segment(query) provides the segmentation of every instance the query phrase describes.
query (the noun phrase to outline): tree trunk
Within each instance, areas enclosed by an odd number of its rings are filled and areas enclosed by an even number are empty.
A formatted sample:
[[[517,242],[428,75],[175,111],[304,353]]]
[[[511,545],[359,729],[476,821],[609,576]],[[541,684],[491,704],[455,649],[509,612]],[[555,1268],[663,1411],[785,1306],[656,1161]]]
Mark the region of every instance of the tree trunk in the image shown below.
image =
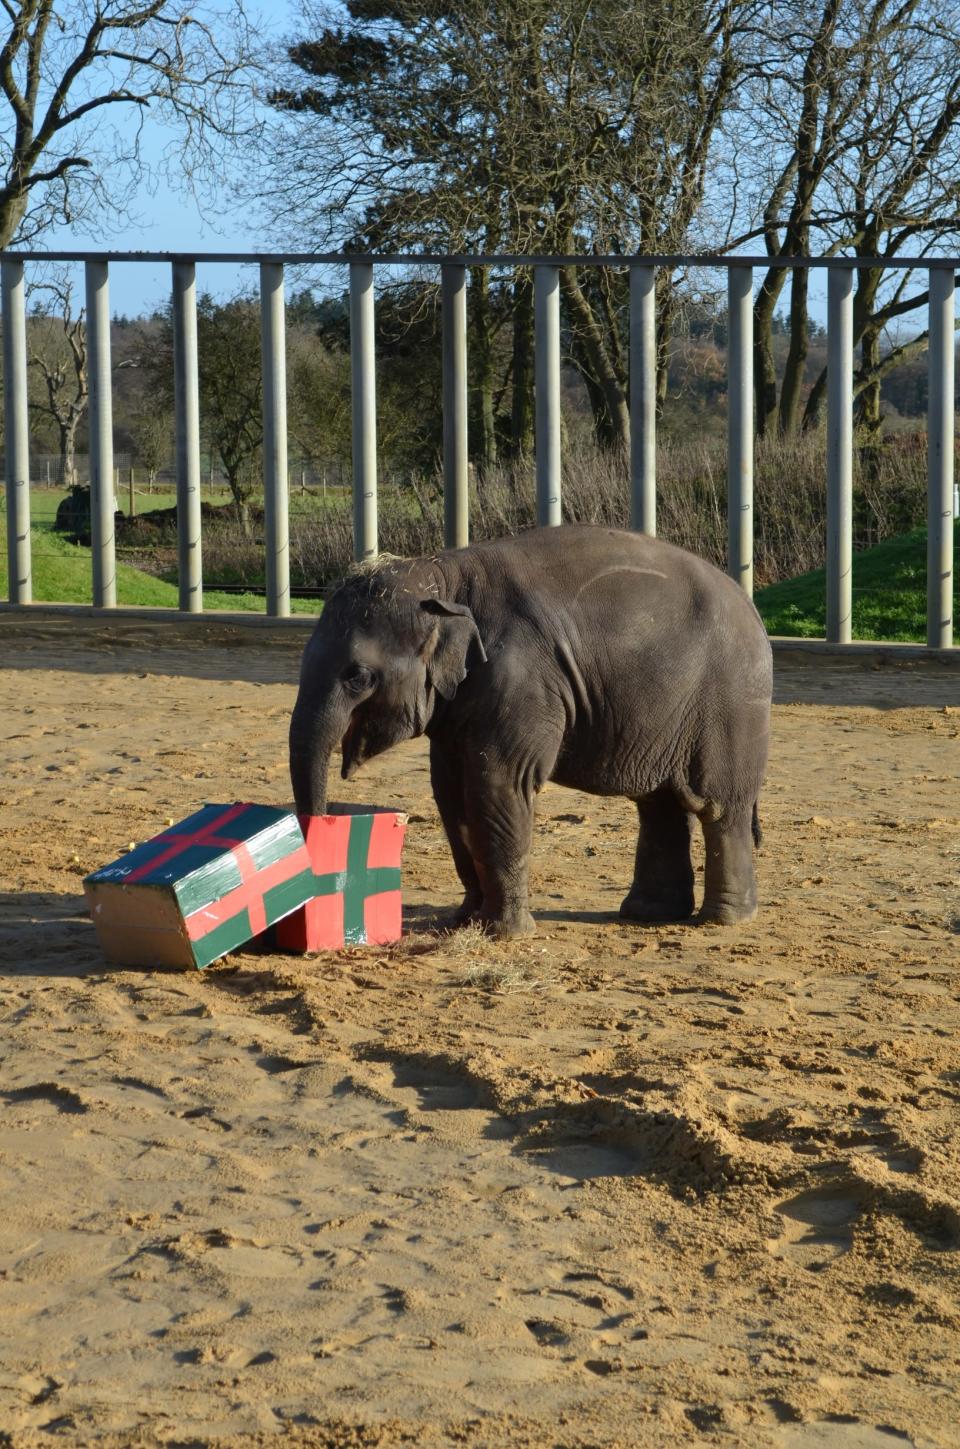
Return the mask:
[[[823,368],[815,381],[808,397],[803,416],[802,427],[804,431],[817,428],[822,423],[827,384],[827,369]]]
[[[27,207],[27,195],[17,195],[8,188],[4,193],[0,193],[0,251],[9,247],[25,214]]]
[[[243,460],[228,459],[221,451],[221,460],[226,474],[227,484],[233,499],[236,515],[244,537],[249,538],[252,534],[248,495],[241,478]]]
[[[881,417],[880,386],[881,344],[882,325],[874,318],[877,296],[882,276],[881,268],[859,269],[854,300],[854,341],[859,340],[861,348],[861,363],[859,374],[860,389],[856,404],[855,421],[863,443],[870,449],[875,449],[880,439]]]
[[[773,353],[772,326],[775,307],[786,278],[785,270],[768,270],[758,293],[754,308],[754,382],[757,436],[768,436],[773,430],[777,409],[777,379]]]
[[[469,292],[473,327],[471,354],[475,384],[477,422],[480,440],[479,457],[483,469],[497,464],[497,444],[495,420],[494,393],[495,380],[492,331],[489,298],[489,273],[486,267],[472,269]]]
[[[882,422],[880,388],[884,369],[880,349],[883,321],[875,319],[876,300],[883,274],[881,268],[862,268],[858,270],[853,312],[853,343],[861,346],[861,365],[856,379],[857,391],[855,421],[866,443],[871,446],[878,442]],[[803,416],[803,429],[817,426],[821,422],[827,385],[827,371],[824,367],[813,386]],[[868,240],[866,255],[877,251],[876,238],[871,236]]]
[[[781,437],[793,436],[797,431],[800,413],[800,401],[808,349],[808,270],[801,267],[794,270],[791,279],[790,306],[790,332],[789,345],[781,391],[779,410],[778,430]]]
[[[669,346],[676,309],[675,292],[668,268],[658,268],[659,273],[656,285],[656,319],[655,323],[656,345],[656,405],[659,416],[662,411],[668,392],[670,355]]]
[[[855,423],[860,461],[865,474],[871,478],[876,476],[879,464],[882,419],[880,401],[880,328],[874,324],[868,324],[863,333],[861,341],[861,376],[865,381],[855,403]]]
[[[593,410],[595,430],[599,444],[607,446],[619,446],[628,457],[630,449],[630,421],[625,378],[619,376],[606,339],[588,298],[580,286],[575,267],[563,267],[560,274],[561,286],[578,342],[587,360],[588,366],[584,371]]]
[[[591,409],[595,441],[600,449],[608,449],[614,446],[617,439],[604,392],[591,370],[585,357],[581,363],[578,359],[577,369],[585,387]]]
[[[75,418],[67,422],[59,423],[60,464],[62,481],[65,487],[72,487],[76,482],[76,431],[79,418]]]
[[[512,366],[513,388],[511,419],[511,452],[514,457],[524,457],[534,451],[533,338],[533,283],[531,274],[525,270],[517,273],[513,287],[513,362]]]

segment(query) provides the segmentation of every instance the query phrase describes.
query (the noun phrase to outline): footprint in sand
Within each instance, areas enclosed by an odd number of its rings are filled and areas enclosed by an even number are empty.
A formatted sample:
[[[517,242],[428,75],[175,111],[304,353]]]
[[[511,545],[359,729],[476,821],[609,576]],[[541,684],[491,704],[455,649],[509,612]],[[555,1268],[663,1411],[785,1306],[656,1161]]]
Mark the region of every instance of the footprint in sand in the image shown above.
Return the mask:
[[[270,1278],[291,1276],[301,1270],[303,1259],[291,1249],[282,1246],[262,1245],[238,1241],[227,1247],[213,1247],[204,1256],[206,1261],[211,1262],[227,1275],[237,1275],[241,1277]]]
[[[114,1075],[110,1080],[117,1085],[146,1093],[164,1100],[168,1099],[168,1093],[161,1087],[135,1076],[119,1075]]]
[[[769,1247],[774,1256],[785,1258],[801,1267],[816,1271],[848,1251],[852,1245],[854,1222],[862,1209],[864,1200],[863,1190],[858,1184],[847,1182],[830,1188],[806,1192],[778,1204],[776,1210],[785,1219],[785,1231]]]
[[[556,1321],[534,1318],[526,1320],[526,1326],[538,1343],[544,1347],[559,1347],[570,1343],[570,1336],[565,1327]]]
[[[227,1276],[254,1277],[285,1277],[300,1272],[305,1258],[295,1247],[268,1243],[237,1235],[224,1228],[212,1228],[201,1232],[188,1232],[146,1246],[146,1251],[162,1253],[181,1263],[200,1263],[215,1267]]]
[[[8,1103],[33,1101],[49,1103],[62,1113],[86,1113],[90,1108],[77,1091],[58,1083],[50,1082],[42,1082],[13,1089],[5,1090],[2,1094]]]
[[[778,1449],[893,1449],[897,1445],[902,1449],[909,1449],[915,1442],[901,1430],[855,1421],[827,1420],[783,1428],[775,1441]]]

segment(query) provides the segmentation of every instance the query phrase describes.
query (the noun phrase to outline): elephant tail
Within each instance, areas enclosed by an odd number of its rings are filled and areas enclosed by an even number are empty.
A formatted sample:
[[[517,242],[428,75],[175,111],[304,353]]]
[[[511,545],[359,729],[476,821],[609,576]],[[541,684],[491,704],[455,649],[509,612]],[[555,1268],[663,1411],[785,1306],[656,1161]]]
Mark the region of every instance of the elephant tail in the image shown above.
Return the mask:
[[[759,815],[758,806],[758,802],[754,802],[752,814],[752,819],[751,828],[755,847],[759,850],[762,843],[762,830]]]

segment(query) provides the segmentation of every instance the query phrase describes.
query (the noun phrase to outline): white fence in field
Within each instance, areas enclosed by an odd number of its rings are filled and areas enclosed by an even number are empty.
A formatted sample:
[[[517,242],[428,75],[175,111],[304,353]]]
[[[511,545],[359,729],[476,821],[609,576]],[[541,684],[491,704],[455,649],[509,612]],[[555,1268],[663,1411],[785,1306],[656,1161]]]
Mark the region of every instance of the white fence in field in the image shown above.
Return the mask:
[[[32,599],[24,267],[34,262],[84,263],[89,357],[92,605],[107,610],[116,605],[109,289],[110,262],[169,262],[172,272],[179,585],[179,610],[199,614],[203,606],[196,300],[196,262],[259,263],[263,384],[266,613],[281,618],[290,613],[284,264],[340,264],[349,269],[353,432],[353,516],[355,557],[362,560],[377,556],[377,455],[374,332],[375,269],[430,265],[440,269],[442,305],[444,526],[447,547],[468,542],[467,354],[466,295],[467,268],[530,266],[534,275],[536,493],[538,523],[552,526],[561,522],[560,267],[613,267],[629,272],[630,527],[656,532],[656,269],[695,266],[726,271],[729,312],[728,385],[728,573],[752,593],[754,547],[753,268],[770,266],[769,257],[481,256],[296,254],[281,255],[7,251],[1,259],[9,603],[26,606]],[[942,648],[953,643],[954,381],[955,275],[960,259],[872,258],[778,258],[777,266],[827,269],[828,302],[826,631],[829,642],[850,643],[852,596],[853,358],[853,279],[857,267],[927,271],[929,280],[927,643]]]
[[[140,492],[175,492],[178,466],[172,457],[158,468],[150,470],[141,463],[134,463],[134,454],[114,451],[114,491],[119,497],[131,484]],[[91,461],[88,454],[80,452],[75,453],[73,477],[69,477],[62,455],[56,454],[39,454],[35,452],[30,455],[31,486],[66,489],[73,482],[88,487],[91,479]],[[326,485],[341,488],[347,485],[349,477],[348,470],[339,458],[321,461],[309,458],[291,459],[288,469],[289,484],[293,488],[322,488]],[[206,487],[229,489],[227,474],[222,465],[209,457],[203,464],[203,482]],[[0,472],[5,472],[5,455],[0,445]]]

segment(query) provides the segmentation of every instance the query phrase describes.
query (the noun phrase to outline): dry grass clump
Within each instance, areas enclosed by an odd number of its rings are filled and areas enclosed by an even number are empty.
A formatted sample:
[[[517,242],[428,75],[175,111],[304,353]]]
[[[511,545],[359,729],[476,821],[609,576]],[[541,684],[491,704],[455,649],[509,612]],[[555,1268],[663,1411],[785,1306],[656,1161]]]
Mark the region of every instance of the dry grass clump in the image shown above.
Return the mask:
[[[758,587],[803,574],[823,565],[825,552],[826,471],[825,438],[818,432],[791,440],[759,439],[755,459],[755,574]],[[724,567],[727,545],[725,443],[712,436],[664,443],[657,450],[659,535]],[[895,438],[890,443],[856,454],[854,462],[854,544],[861,549],[924,524],[926,512],[926,449]],[[322,499],[294,499],[290,521],[291,584],[296,588],[323,589],[349,571],[353,561],[352,504],[346,491]],[[409,559],[443,548],[443,502],[440,476],[381,477],[379,500],[379,540],[383,553]],[[567,521],[624,527],[629,521],[629,471],[621,455],[581,442],[568,447],[563,464],[563,514]],[[471,485],[471,537],[476,540],[513,534],[535,524],[535,461],[527,458],[486,469]],[[245,537],[241,529],[219,524],[204,534],[204,569],[208,584],[262,582],[263,539]]]
[[[496,959],[500,948],[496,940],[486,932],[480,924],[473,922],[450,930],[442,936],[443,953],[455,962],[491,963]]]
[[[484,964],[478,963],[467,969],[462,979],[463,985],[487,991],[493,994],[502,994],[543,989],[554,982],[556,973],[533,960],[518,960]]]
[[[458,984],[498,994],[541,989],[551,984],[555,977],[554,969],[522,943],[501,942],[487,934],[479,924],[472,923],[449,933],[442,941],[442,953],[456,964],[465,963]]]

